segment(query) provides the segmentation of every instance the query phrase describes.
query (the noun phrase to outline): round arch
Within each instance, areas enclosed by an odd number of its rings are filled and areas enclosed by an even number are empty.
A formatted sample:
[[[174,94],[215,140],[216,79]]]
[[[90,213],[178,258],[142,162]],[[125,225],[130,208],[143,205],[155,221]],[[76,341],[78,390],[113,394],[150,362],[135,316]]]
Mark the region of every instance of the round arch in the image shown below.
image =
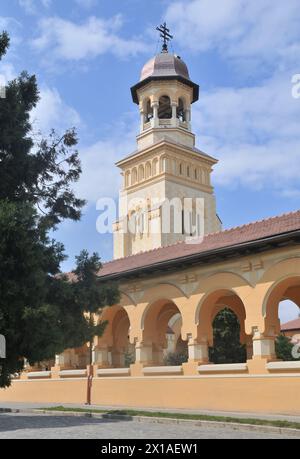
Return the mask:
[[[153,365],[160,365],[164,364],[164,360],[170,351],[169,347],[168,334],[170,331],[170,323],[173,318],[181,317],[180,325],[182,325],[182,317],[179,309],[175,302],[165,299],[160,299],[151,304],[147,310],[144,318],[143,341],[151,350],[151,360]],[[181,336],[181,330],[178,331],[177,338],[177,342],[180,338],[182,342],[182,347],[184,342]],[[170,352],[176,352],[176,347]]]
[[[266,294],[263,302],[262,311],[265,323],[265,333],[271,335],[275,334],[276,335],[280,334],[281,329],[279,315],[279,303],[284,300],[289,300],[296,304],[300,309],[300,275],[285,275],[285,276],[273,283]]]
[[[131,324],[127,308],[120,305],[105,308],[99,318],[99,322],[107,322],[105,330],[102,336],[96,339],[96,348],[99,349],[105,348],[110,354],[110,364],[115,367],[123,367],[125,364],[125,359],[126,353],[133,352],[134,350],[129,340]]]
[[[231,310],[238,318],[240,325],[240,338],[242,343],[246,343],[249,339],[246,334],[245,329],[246,309],[242,300],[233,289],[222,288],[220,289],[215,289],[207,293],[201,300],[196,310],[196,315],[195,319],[197,324],[197,338],[199,342],[206,341],[211,345],[213,344],[213,322],[218,313],[227,308]]]

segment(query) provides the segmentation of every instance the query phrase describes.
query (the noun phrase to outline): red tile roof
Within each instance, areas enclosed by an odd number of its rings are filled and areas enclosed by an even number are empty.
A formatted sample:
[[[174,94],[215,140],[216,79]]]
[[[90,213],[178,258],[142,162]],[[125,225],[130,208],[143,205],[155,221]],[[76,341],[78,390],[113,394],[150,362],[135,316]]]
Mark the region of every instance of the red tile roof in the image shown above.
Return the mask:
[[[300,330],[300,318],[293,320],[281,325],[281,331],[285,331]]]
[[[202,254],[218,249],[233,248],[237,245],[256,241],[266,238],[298,230],[300,230],[300,210],[295,212],[252,223],[246,225],[215,233],[210,234],[205,236],[202,242],[193,243],[183,242],[130,256],[126,258],[119,259],[103,264],[103,268],[100,273],[101,277],[125,274],[126,272],[136,270],[172,260],[179,260],[191,255]]]

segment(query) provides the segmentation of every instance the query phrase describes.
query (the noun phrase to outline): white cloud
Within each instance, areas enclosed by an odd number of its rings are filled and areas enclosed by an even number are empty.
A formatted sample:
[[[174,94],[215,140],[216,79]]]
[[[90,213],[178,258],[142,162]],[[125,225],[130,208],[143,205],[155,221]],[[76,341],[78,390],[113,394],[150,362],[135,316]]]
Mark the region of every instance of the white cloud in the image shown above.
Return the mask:
[[[215,183],[228,187],[237,187],[241,185],[252,188],[269,188],[288,196],[296,196],[300,191],[299,173],[300,167],[300,139],[299,134],[300,102],[291,97],[290,75],[282,75],[264,82],[258,86],[239,89],[231,88],[218,88],[202,95],[199,103],[194,109],[194,126],[198,135],[198,143],[201,148],[208,153],[216,156],[221,160],[216,170],[214,176]]]
[[[193,50],[198,51],[208,51],[216,48],[223,56],[242,59],[247,58],[264,61],[277,66],[281,60],[289,59],[294,60],[300,56],[300,48],[299,44],[300,34],[299,22],[300,18],[299,0],[289,0],[285,2],[270,0],[259,1],[239,0],[188,0],[172,2],[169,6],[165,15],[169,24],[173,28],[177,39]]]
[[[121,121],[116,125],[110,127],[110,136],[105,140],[100,140],[93,145],[85,148],[80,148],[80,156],[82,164],[83,173],[79,181],[75,187],[78,194],[88,200],[89,203],[95,204],[99,198],[110,197],[115,198],[121,185],[120,174],[120,170],[114,165],[117,161],[136,150],[135,137],[137,134],[138,127],[131,117],[127,116],[125,121]]]
[[[19,3],[20,7],[24,9],[27,14],[31,14],[34,15],[39,13],[41,7],[48,9],[51,5],[52,4],[52,0],[19,0]]]
[[[52,128],[56,129],[61,132],[72,127],[78,127],[81,122],[80,117],[76,110],[65,103],[56,88],[43,87],[40,92],[40,100],[36,108],[31,112],[31,119],[34,131],[40,131],[44,134],[48,134]]]
[[[140,39],[129,39],[121,38],[118,33],[122,25],[122,17],[118,15],[109,20],[94,17],[90,17],[86,22],[79,24],[57,17],[46,18],[40,21],[39,26],[40,36],[32,41],[34,48],[38,51],[43,52],[48,51],[47,59],[77,61],[84,59],[93,58],[105,53],[111,53],[121,57],[125,57],[144,52],[148,49]]]
[[[2,85],[6,85],[9,81],[13,80],[16,76],[16,71],[12,63],[0,61],[0,84]]]

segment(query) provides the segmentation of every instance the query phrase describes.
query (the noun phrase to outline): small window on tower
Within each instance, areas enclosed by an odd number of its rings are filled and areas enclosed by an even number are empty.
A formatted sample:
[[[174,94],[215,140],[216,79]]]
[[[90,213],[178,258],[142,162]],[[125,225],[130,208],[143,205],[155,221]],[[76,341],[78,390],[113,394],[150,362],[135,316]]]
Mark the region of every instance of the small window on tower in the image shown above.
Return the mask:
[[[159,119],[171,119],[172,117],[172,110],[170,98],[167,96],[162,96],[159,100],[159,104],[158,115]]]
[[[184,102],[183,99],[180,98],[178,102],[177,114],[177,118],[181,121],[183,122],[186,121],[185,112]]]
[[[153,117],[153,108],[152,108],[150,99],[148,99],[146,103],[145,116],[145,121],[146,123],[150,122],[150,121]]]

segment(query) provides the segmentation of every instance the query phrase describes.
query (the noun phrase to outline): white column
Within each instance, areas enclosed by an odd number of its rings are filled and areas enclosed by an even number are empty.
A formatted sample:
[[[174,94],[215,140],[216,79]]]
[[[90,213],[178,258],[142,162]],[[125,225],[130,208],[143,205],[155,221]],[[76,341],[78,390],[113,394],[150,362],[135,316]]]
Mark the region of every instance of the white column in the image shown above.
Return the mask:
[[[152,104],[153,112],[153,119],[151,120],[152,122],[152,127],[155,128],[159,127],[159,125],[158,110],[159,104],[155,102],[155,103]]]
[[[145,117],[144,110],[140,110],[140,114],[141,122],[140,129],[142,133],[144,129],[145,118],[143,117]]]
[[[189,130],[191,130],[191,111],[190,109],[186,109],[185,114],[186,122]]]
[[[271,336],[265,336],[258,331],[254,331],[253,342],[253,358],[263,358],[274,359],[276,358],[275,345],[275,337]]]
[[[92,359],[93,365],[96,365],[105,367],[110,366],[110,362],[111,360],[109,354],[108,348],[94,348],[93,351],[92,355]]]
[[[194,339],[190,339],[188,346],[189,357],[189,361],[197,362],[202,363],[207,363],[209,360],[209,352],[208,343],[206,342],[197,343]]]
[[[138,343],[136,343],[136,363],[144,363],[144,364],[153,362],[152,361],[152,344]]]
[[[65,356],[63,352],[62,354],[58,355],[55,356],[55,366],[62,366],[62,368],[65,364]]]
[[[177,108],[178,104],[174,102],[172,104],[172,126],[175,127],[178,125],[177,114]]]

